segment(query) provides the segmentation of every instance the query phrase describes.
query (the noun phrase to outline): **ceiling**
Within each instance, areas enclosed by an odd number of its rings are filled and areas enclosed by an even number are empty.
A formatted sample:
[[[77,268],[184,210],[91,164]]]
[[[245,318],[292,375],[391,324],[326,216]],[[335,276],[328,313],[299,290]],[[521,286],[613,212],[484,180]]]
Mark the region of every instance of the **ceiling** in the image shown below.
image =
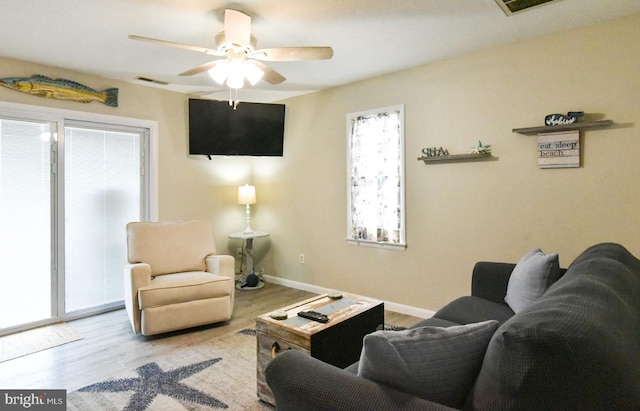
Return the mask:
[[[335,53],[333,59],[298,62],[272,62],[268,64],[287,78],[282,84],[271,85],[263,81],[241,90],[239,98],[245,101],[269,102],[434,62],[475,51],[512,43],[640,12],[640,0],[559,0],[507,17],[494,0],[142,0],[2,0],[0,18],[0,56],[65,68],[114,79],[218,99],[228,99],[228,89],[218,85],[205,73],[183,78],[177,74],[215,59],[207,54],[131,40],[127,36],[133,34],[215,49],[214,36],[223,29],[224,8],[242,11],[252,16],[252,31],[257,40],[257,48],[292,46],[331,46]],[[161,86],[139,81],[138,76],[169,83]]]

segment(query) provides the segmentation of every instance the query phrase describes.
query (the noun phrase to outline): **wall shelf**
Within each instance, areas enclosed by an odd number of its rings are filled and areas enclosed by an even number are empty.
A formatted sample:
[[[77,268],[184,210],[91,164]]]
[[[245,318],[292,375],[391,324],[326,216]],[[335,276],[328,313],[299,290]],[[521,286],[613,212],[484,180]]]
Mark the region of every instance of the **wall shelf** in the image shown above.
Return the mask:
[[[577,122],[572,124],[568,124],[549,126],[543,126],[511,129],[513,132],[526,135],[537,135],[543,133],[548,133],[564,131],[576,130],[591,129],[607,127],[613,124],[613,120],[599,120],[601,121],[583,122]]]
[[[494,160],[498,158],[492,156],[491,153],[472,153],[468,154],[449,155],[441,156],[434,156],[430,157],[422,156],[417,159],[423,161],[427,164],[432,163],[440,163],[473,161]]]

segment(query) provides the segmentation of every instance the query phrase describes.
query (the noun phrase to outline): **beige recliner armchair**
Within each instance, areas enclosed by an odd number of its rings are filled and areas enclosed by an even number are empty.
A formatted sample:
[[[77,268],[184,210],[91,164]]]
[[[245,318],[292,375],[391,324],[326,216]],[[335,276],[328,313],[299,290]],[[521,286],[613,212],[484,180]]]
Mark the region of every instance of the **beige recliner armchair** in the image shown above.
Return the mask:
[[[185,222],[134,222],[127,224],[127,244],[129,264],[124,268],[125,296],[125,306],[135,334],[152,335],[192,327],[230,320],[233,310],[235,286],[235,261],[231,255],[217,255],[213,239],[212,224],[208,221],[187,221]]]

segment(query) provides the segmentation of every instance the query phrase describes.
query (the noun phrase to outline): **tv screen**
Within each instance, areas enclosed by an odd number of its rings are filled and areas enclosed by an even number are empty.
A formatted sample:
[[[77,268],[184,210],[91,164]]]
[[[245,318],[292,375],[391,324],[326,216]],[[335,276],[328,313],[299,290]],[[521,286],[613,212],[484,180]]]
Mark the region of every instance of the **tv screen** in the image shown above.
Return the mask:
[[[189,99],[189,154],[236,156],[283,156],[284,125],[285,117],[285,105],[279,104],[240,102],[235,109],[225,101],[197,99]]]

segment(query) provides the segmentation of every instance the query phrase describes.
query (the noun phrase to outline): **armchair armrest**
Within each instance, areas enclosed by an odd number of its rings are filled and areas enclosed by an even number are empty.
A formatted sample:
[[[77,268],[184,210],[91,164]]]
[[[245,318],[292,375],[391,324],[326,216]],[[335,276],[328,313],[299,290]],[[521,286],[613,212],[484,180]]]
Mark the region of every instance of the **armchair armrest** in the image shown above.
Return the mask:
[[[265,372],[267,381],[274,395],[278,411],[301,410],[313,411],[330,410],[334,411],[383,410],[453,410],[443,405],[418,398],[376,383],[316,359],[304,353],[293,350],[288,350],[277,356],[268,366]]]
[[[235,260],[232,256],[228,255],[210,255],[205,258],[206,266],[206,271],[216,274],[221,275],[227,276],[233,279],[235,278]]]
[[[124,268],[124,298],[126,310],[135,333],[137,334],[141,332],[141,312],[138,299],[138,290],[142,287],[148,286],[151,280],[151,265],[144,263],[137,263],[133,264],[127,264]]]
[[[235,300],[235,259],[229,255],[210,255],[205,258],[206,267],[206,271],[215,274],[231,278],[230,294],[231,300],[231,307],[233,307]]]
[[[505,304],[504,298],[505,298],[510,275],[515,267],[514,263],[490,262],[481,261],[476,263],[473,270],[472,279],[472,286],[471,295],[495,302]]]

